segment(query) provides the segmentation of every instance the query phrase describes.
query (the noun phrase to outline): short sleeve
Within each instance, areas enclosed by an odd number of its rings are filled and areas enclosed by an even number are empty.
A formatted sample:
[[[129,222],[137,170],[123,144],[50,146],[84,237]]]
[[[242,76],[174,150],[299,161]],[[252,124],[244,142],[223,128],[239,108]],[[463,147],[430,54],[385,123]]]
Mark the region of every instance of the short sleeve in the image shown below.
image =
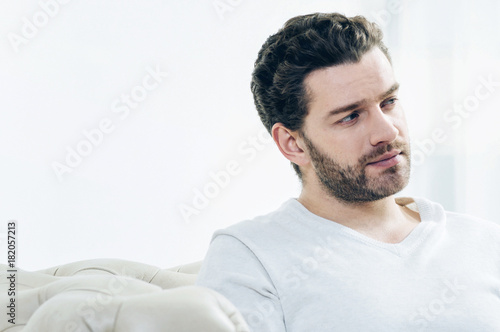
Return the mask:
[[[234,236],[223,234],[215,236],[212,241],[198,276],[197,284],[213,289],[228,298],[240,311],[253,332],[286,332],[281,304],[273,283],[266,270],[253,252],[244,244]]]

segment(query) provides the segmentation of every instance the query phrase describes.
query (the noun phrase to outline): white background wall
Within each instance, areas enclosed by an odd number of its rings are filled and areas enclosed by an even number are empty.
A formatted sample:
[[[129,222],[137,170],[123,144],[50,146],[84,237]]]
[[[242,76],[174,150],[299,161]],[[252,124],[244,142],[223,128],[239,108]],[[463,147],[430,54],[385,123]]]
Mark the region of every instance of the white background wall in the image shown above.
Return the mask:
[[[499,197],[500,134],[499,129],[500,86],[483,81],[500,82],[500,45],[498,36],[500,8],[498,1],[434,1],[428,0],[388,1],[183,0],[107,1],[46,0],[0,1],[0,218],[1,262],[6,261],[5,236],[8,220],[18,220],[18,266],[30,270],[89,258],[116,257],[166,267],[202,259],[214,230],[277,208],[284,200],[299,193],[300,187],[287,161],[282,157],[266,135],[254,109],[249,83],[254,61],[262,43],[290,17],[317,11],[339,11],[348,15],[362,14],[380,23],[392,55],[412,135],[413,147],[419,158],[410,184],[402,195],[424,196],[439,201],[447,208],[500,222],[500,213],[495,205]],[[212,176],[229,167],[234,172],[217,185]],[[203,202],[196,193],[207,189],[213,196]],[[187,218],[179,211],[188,206],[196,213]],[[87,154],[78,160],[67,151],[78,150]],[[155,71],[161,72],[157,83],[146,76]],[[95,132],[101,124],[107,131],[100,139]],[[127,105],[123,98],[132,94],[137,102]],[[85,133],[94,133],[95,144],[89,143]],[[70,167],[57,173],[53,163]],[[141,87],[145,79],[150,91]],[[432,139],[436,129],[440,140]]]

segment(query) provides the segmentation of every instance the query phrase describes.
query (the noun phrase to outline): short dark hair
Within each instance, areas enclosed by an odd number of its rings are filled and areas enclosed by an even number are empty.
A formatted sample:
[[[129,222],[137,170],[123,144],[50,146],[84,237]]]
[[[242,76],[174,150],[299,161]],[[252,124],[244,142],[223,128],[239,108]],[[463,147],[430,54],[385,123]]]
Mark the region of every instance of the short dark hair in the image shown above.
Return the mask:
[[[339,13],[316,13],[292,18],[275,34],[270,36],[259,51],[252,75],[251,88],[258,113],[266,129],[271,133],[272,126],[279,121],[290,130],[301,130],[307,113],[308,97],[304,84],[304,80],[308,74],[315,70],[342,64],[359,62],[362,56],[374,47],[379,47],[386,57],[391,61],[387,48],[382,42],[383,34],[379,27],[362,16],[357,16],[349,18]],[[300,179],[301,173],[298,165],[291,163]]]

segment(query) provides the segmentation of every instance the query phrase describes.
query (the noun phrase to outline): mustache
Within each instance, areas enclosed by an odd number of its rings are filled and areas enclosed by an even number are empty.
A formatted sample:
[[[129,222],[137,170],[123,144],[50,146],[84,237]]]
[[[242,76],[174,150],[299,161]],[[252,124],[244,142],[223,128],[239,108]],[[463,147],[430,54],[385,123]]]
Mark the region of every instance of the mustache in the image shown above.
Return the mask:
[[[395,141],[395,142],[377,147],[371,152],[370,153],[363,156],[358,160],[361,165],[365,165],[380,156],[395,149],[400,150],[402,154],[410,155],[409,154],[409,149],[410,151],[409,145],[407,142],[401,141]]]

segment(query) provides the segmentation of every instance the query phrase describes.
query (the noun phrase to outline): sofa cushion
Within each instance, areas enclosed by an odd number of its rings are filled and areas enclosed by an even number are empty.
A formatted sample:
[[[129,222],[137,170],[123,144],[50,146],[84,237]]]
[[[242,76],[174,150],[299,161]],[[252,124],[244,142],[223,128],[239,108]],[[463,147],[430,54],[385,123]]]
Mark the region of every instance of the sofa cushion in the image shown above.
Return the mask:
[[[232,304],[222,295],[210,289],[194,285],[200,262],[168,269],[163,269],[149,265],[130,261],[110,259],[100,259],[76,262],[33,272],[18,269],[16,276],[16,317],[14,326],[5,319],[0,321],[0,331],[16,332],[71,331],[123,331],[127,332],[146,331],[150,332],[161,331],[186,332],[190,331],[225,332],[246,332],[248,328],[242,316]],[[0,283],[6,285],[7,265],[0,265]],[[10,299],[4,293],[1,297],[0,305],[5,307]]]

